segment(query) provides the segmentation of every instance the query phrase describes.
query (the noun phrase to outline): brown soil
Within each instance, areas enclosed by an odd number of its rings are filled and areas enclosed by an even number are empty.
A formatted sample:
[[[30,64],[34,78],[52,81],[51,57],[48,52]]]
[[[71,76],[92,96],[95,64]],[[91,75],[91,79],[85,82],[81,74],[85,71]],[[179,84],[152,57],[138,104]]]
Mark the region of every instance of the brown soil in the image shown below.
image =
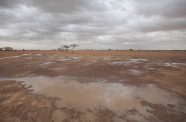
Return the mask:
[[[53,100],[40,95],[32,94],[28,91],[22,86],[18,83],[14,81],[3,81],[5,82],[0,82],[0,122],[31,122],[29,121],[38,122],[51,122],[51,115],[54,108],[52,104],[53,102]]]
[[[68,51],[6,51],[0,51],[0,78],[9,77],[20,77],[36,75],[43,76],[51,76],[51,77],[63,75],[66,76],[76,76],[86,78],[92,78],[106,79],[110,82],[116,82],[138,86],[145,84],[155,84],[160,87],[169,91],[175,93],[180,96],[184,99],[186,99],[186,65],[181,65],[186,63],[186,51],[76,51],[72,52]],[[52,122],[52,113],[55,109],[54,104],[55,99],[40,95],[32,93],[25,88],[19,83],[14,81],[13,81],[0,81],[0,122]],[[160,120],[165,121],[182,121],[186,120],[185,113],[180,114],[167,112],[164,106],[158,105],[151,105],[151,107],[156,108],[150,113],[154,113]],[[99,122],[112,122],[114,114],[111,110],[107,110],[99,111],[98,114]],[[126,61],[131,58],[140,59],[148,59],[148,62],[136,63],[128,65],[114,65],[111,63],[116,62]],[[128,70],[133,69],[145,72],[141,74],[130,74]],[[177,66],[164,66],[166,62],[171,62],[178,63]],[[41,64],[44,62],[56,62],[49,65]],[[63,61],[62,57],[68,59],[68,61]],[[173,115],[175,120],[169,118]],[[76,59],[71,59],[74,57],[79,57]],[[72,116],[77,116],[79,115],[74,115],[72,111]],[[81,81],[84,82],[90,82],[88,81]],[[22,55],[24,54],[30,54],[28,55]],[[19,57],[13,57],[15,56],[21,56]],[[123,115],[121,118],[125,118]]]

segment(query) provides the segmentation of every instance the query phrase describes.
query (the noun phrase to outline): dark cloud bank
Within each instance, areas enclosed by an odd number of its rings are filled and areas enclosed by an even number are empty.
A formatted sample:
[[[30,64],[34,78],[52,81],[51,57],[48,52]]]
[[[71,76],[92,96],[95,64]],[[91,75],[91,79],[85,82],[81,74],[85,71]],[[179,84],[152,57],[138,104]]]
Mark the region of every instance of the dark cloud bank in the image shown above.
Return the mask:
[[[110,48],[115,49],[127,49],[131,48],[136,49],[186,49],[186,0],[0,0],[0,46],[10,46],[21,49],[23,48],[32,49],[53,49],[58,47],[61,45],[74,43],[79,44],[81,49],[106,49]]]

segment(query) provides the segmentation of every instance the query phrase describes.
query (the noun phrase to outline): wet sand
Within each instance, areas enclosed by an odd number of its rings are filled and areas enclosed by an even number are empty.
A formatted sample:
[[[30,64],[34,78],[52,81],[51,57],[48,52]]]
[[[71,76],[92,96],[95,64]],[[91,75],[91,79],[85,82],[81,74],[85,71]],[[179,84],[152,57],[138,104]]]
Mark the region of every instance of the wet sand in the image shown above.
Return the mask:
[[[186,54],[185,52],[127,52],[112,52],[108,51],[96,52],[53,52],[42,51],[34,52],[23,52],[25,53],[20,52],[16,55],[9,54],[1,56],[0,61],[0,104],[0,116],[1,120],[6,122],[16,120],[22,122],[28,121],[41,122],[93,122],[137,122],[176,121],[183,122],[186,118],[186,93],[185,89],[186,83],[185,79],[186,75],[186,57],[182,57]],[[42,104],[44,100],[48,103],[41,107],[35,103]],[[15,114],[22,110],[26,110],[25,114]],[[33,113],[32,108],[36,108]],[[35,118],[32,121],[31,117]]]

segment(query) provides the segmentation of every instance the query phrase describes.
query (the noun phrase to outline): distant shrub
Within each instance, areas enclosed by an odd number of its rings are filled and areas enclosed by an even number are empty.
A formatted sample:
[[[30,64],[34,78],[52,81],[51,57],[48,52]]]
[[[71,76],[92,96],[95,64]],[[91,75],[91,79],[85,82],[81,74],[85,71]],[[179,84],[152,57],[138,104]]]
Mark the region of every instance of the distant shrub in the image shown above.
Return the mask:
[[[3,49],[6,51],[13,51],[13,48],[11,47],[4,47]]]

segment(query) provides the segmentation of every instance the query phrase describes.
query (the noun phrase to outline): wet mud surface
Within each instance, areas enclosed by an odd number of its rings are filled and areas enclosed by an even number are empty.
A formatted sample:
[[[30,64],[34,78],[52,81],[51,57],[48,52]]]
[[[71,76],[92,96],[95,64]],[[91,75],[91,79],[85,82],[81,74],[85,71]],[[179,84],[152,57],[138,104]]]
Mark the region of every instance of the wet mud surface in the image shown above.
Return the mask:
[[[29,51],[27,52],[22,51],[15,53],[1,53],[0,58],[0,121],[5,122],[10,122],[14,121],[19,122],[143,122],[155,122],[159,121],[172,122],[184,122],[186,119],[186,58],[186,52],[111,52],[107,51],[95,52],[53,52],[41,51],[33,52]]]

